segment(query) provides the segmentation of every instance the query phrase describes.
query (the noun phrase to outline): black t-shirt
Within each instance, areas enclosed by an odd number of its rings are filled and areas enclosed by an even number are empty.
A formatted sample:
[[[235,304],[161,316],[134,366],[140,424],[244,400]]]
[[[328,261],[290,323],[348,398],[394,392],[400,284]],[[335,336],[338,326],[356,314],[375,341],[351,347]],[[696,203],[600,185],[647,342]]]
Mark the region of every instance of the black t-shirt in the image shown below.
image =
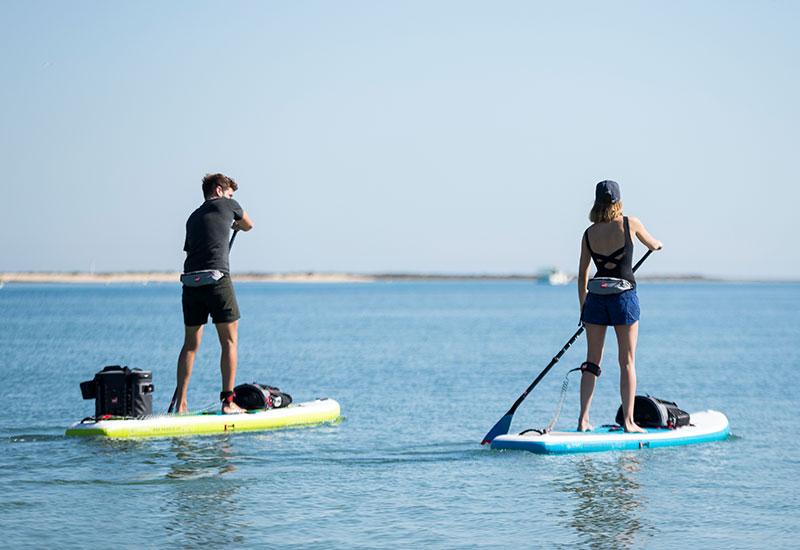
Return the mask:
[[[186,223],[186,237],[184,247],[187,257],[184,263],[184,273],[196,271],[215,269],[229,274],[229,242],[231,226],[234,221],[242,219],[243,215],[243,209],[235,200],[223,197],[207,200],[190,215]]]

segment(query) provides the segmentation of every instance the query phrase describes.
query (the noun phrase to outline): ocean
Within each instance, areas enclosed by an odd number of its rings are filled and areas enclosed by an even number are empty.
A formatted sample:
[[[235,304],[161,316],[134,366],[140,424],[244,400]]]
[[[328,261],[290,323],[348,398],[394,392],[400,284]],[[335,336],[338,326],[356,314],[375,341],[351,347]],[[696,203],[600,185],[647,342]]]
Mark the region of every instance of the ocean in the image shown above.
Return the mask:
[[[65,427],[93,413],[93,402],[82,400],[79,385],[106,365],[119,364],[153,371],[155,387],[154,411],[166,411],[174,386],[175,365],[183,334],[178,284],[61,285],[8,284],[0,289],[0,403],[0,533],[5,547],[206,547],[227,544],[281,548],[509,547],[552,548],[795,548],[800,522],[800,443],[791,433],[800,403],[794,383],[800,369],[800,283],[642,283],[639,288],[642,313],[637,361],[639,391],[675,401],[688,412],[714,408],[729,416],[732,435],[727,441],[683,447],[561,456],[491,450],[479,444],[482,437],[577,329],[578,305],[575,289],[505,281],[345,284],[239,283],[237,289],[241,310],[238,381],[256,381],[280,387],[299,401],[328,396],[341,402],[343,418],[337,425],[252,434],[130,441],[65,438]],[[511,430],[546,426],[555,411],[566,371],[584,361],[583,336],[519,408]],[[213,405],[219,391],[219,344],[208,326],[190,385],[190,407]],[[609,331],[602,375],[593,404],[593,424],[612,423],[619,401],[615,338]],[[557,428],[574,428],[578,409],[578,377],[573,375]]]

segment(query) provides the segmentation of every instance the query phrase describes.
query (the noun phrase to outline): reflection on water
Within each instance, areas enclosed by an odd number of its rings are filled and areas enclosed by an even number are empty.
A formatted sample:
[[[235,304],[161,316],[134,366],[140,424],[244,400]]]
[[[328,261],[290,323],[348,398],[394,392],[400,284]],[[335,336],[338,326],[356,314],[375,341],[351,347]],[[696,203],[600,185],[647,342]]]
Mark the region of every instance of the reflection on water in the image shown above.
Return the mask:
[[[235,452],[228,437],[173,439],[169,448],[174,457],[166,476],[172,490],[171,500],[161,503],[161,509],[166,531],[174,542],[182,546],[192,546],[225,545],[242,541],[242,514],[244,507],[240,498],[240,492],[243,482],[227,475],[236,471]]]
[[[200,478],[225,474],[235,471],[235,466],[231,463],[232,451],[229,438],[176,438],[171,441],[171,448],[175,455],[176,461],[172,464],[167,477],[179,479],[184,478]]]
[[[589,456],[576,457],[574,472],[568,479],[556,480],[560,490],[577,497],[577,502],[570,512],[565,510],[564,515],[571,514],[568,520],[568,525],[575,530],[577,537],[591,548],[629,548],[638,542],[641,547],[641,537],[652,535],[650,526],[643,522],[644,515],[639,512],[643,503],[637,476],[641,468],[641,457],[631,454],[623,454],[610,461]]]

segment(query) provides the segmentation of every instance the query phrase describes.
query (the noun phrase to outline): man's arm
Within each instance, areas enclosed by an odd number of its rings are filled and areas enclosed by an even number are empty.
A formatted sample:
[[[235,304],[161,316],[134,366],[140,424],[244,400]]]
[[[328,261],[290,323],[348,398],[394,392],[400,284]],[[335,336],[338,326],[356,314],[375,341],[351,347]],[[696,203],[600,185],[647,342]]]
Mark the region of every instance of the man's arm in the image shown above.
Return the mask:
[[[243,212],[241,219],[234,221],[233,225],[233,229],[244,231],[248,231],[252,229],[254,225],[246,212]]]

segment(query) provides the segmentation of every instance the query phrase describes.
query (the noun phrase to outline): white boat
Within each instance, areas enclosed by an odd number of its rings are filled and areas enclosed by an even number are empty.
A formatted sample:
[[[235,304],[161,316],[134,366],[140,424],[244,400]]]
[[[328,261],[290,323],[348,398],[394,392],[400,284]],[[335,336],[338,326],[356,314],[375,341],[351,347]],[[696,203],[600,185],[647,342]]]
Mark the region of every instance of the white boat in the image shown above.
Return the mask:
[[[573,279],[570,275],[555,267],[545,269],[541,270],[537,276],[537,281],[542,284],[548,284],[553,286],[564,285],[568,284]]]

